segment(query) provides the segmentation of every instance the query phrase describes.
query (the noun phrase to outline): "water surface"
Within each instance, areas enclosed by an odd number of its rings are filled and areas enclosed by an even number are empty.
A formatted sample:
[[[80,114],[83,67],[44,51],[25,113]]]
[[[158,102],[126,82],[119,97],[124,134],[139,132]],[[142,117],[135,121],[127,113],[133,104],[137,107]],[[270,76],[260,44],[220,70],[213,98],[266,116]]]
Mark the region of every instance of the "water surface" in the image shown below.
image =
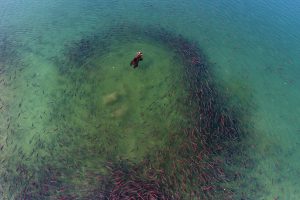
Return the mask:
[[[66,52],[83,39],[109,31],[118,36],[120,26],[141,28],[149,26],[162,27],[175,34],[179,34],[196,43],[207,57],[216,83],[230,98],[229,105],[234,108],[244,107],[247,117],[245,124],[250,127],[244,150],[254,163],[251,168],[238,164],[236,169],[247,168],[243,171],[245,179],[231,186],[246,198],[255,199],[298,199],[300,195],[299,189],[299,126],[300,112],[298,104],[300,99],[299,82],[300,4],[293,1],[278,2],[264,1],[247,2],[243,1],[144,1],[140,2],[130,1],[56,1],[11,1],[1,0],[0,5],[0,22],[1,112],[0,143],[3,147],[1,151],[1,173],[8,174],[8,180],[0,179],[0,193],[4,199],[13,197],[14,191],[9,184],[15,185],[15,171],[6,171],[21,164],[31,167],[32,173],[46,162],[43,158],[54,157],[64,165],[63,155],[78,156],[70,166],[77,168],[79,174],[84,174],[86,169],[92,169],[99,165],[103,160],[120,157],[133,160],[139,160],[148,153],[165,145],[168,137],[167,133],[185,123],[183,115],[173,111],[174,107],[183,110],[180,97],[185,95],[181,74],[180,63],[174,61],[172,53],[161,44],[156,44],[152,41],[140,40],[136,43],[129,43],[123,40],[111,40],[107,52],[83,63],[89,70],[84,73],[75,67],[67,77],[63,73],[63,65],[72,66],[71,62],[66,61]],[[136,51],[142,49],[147,57],[135,72],[127,64]],[[112,156],[103,151],[103,156],[95,160],[91,149],[100,147],[111,148]],[[65,177],[77,187],[84,183],[81,178],[69,179],[74,171]],[[154,101],[154,111],[146,111]],[[76,89],[81,94],[81,99],[75,95]],[[169,96],[171,91],[179,99]],[[95,128],[101,124],[101,131]],[[42,149],[55,149],[48,152]],[[60,145],[60,136],[64,139]],[[106,169],[97,169],[104,173]]]

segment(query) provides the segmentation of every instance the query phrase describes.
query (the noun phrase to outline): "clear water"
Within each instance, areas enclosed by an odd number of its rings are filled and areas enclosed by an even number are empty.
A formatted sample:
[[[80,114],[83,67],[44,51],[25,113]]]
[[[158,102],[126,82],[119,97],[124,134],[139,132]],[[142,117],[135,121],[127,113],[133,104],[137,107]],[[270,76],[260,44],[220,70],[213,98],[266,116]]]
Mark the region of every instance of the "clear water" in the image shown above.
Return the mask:
[[[14,183],[15,167],[23,164],[30,167],[33,172],[44,164],[43,160],[52,157],[55,162],[61,162],[57,167],[69,166],[71,170],[64,176],[76,187],[81,188],[84,179],[79,176],[95,168],[105,174],[105,169],[97,168],[102,161],[120,157],[137,161],[154,149],[160,149],[166,142],[168,137],[166,133],[174,131],[185,123],[182,113],[172,108],[179,107],[184,91],[179,64],[175,62],[170,52],[161,45],[146,41],[129,44],[123,41],[114,40],[106,54],[85,64],[94,70],[83,73],[75,69],[69,77],[60,72],[58,64],[62,64],[68,45],[94,34],[109,30],[117,34],[119,25],[141,27],[157,25],[198,43],[212,65],[216,81],[230,95],[233,106],[237,103],[247,107],[249,118],[248,123],[253,129],[245,143],[251,144],[247,150],[255,162],[252,169],[247,171],[246,184],[236,185],[247,197],[257,199],[299,199],[300,145],[300,89],[300,37],[300,4],[296,1],[208,1],[120,1],[14,1],[0,0],[0,41],[2,46],[0,54],[0,109],[0,144],[3,148],[0,153],[0,170],[3,175],[10,167],[8,182]],[[128,62],[138,49],[143,49],[147,58],[142,62],[141,67],[134,71],[128,66]],[[13,191],[3,177],[0,181],[0,198],[14,199]],[[97,160],[91,149],[100,147],[106,149]],[[61,155],[68,155],[73,163],[63,163]],[[82,99],[78,98],[72,92],[77,89],[82,92]],[[256,187],[250,185],[257,183],[261,186],[261,190],[255,192]],[[101,124],[102,132],[110,135],[100,134],[96,127]],[[147,111],[149,105],[153,105],[153,111]],[[169,97],[170,90],[175,97]],[[111,156],[108,152],[114,152]]]

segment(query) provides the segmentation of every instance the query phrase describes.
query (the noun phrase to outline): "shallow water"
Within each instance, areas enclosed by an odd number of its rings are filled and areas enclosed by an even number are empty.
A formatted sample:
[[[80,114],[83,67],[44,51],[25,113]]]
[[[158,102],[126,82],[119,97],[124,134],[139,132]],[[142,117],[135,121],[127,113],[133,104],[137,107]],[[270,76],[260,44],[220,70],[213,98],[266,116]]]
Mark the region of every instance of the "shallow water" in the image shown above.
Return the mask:
[[[175,132],[188,123],[183,114],[188,107],[182,99],[186,94],[180,63],[174,57],[174,53],[163,45],[147,39],[140,35],[136,42],[131,42],[133,35],[124,36],[119,27],[134,27],[140,30],[148,26],[162,27],[171,32],[196,42],[208,59],[214,80],[219,87],[230,99],[227,103],[229,107],[238,109],[242,108],[247,120],[242,123],[251,130],[243,142],[246,154],[252,161],[251,167],[245,167],[243,162],[231,167],[235,170],[242,169],[244,180],[229,184],[239,194],[235,198],[264,199],[296,199],[300,198],[299,184],[300,154],[298,148],[300,141],[299,133],[300,113],[298,103],[300,99],[299,64],[300,4],[293,1],[278,2],[210,1],[144,1],[140,2],[130,1],[60,1],[56,2],[34,1],[27,2],[1,0],[0,5],[0,78],[1,98],[0,103],[1,113],[0,120],[1,174],[6,174],[7,178],[0,178],[0,194],[2,199],[13,198],[18,188],[22,188],[26,183],[15,184],[19,172],[14,170],[21,165],[29,167],[30,171],[26,176],[30,176],[51,160],[56,169],[64,169],[66,165],[71,169],[64,171],[64,180],[75,188],[82,188],[87,182],[96,180],[85,179],[85,174],[97,172],[105,174],[106,170],[101,165],[108,160],[127,159],[136,162],[167,144],[170,132]],[[85,52],[83,60],[79,53],[69,59],[68,53],[80,45],[80,40],[96,37],[89,52]],[[128,63],[137,50],[142,50],[146,56],[138,69],[133,70]],[[109,42],[107,46],[97,43],[103,32],[110,32],[117,37],[106,36]],[[100,152],[95,156],[95,149]]]

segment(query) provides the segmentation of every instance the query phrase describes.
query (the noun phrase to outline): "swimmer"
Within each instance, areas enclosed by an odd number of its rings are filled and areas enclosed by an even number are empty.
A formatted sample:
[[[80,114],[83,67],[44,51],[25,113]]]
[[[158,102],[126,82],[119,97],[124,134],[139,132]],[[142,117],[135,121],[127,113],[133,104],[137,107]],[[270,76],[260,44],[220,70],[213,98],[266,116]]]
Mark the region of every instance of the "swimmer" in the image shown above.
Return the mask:
[[[143,55],[141,51],[139,51],[130,63],[130,66],[134,66],[132,67],[134,68],[138,67],[139,61],[142,61],[143,59]]]

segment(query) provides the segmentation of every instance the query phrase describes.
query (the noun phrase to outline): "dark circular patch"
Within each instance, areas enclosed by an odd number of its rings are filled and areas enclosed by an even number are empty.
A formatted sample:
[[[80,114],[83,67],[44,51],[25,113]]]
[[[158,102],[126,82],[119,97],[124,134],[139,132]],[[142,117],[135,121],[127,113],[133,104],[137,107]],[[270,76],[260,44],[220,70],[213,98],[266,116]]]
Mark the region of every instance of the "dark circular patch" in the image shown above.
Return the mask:
[[[240,150],[239,142],[243,138],[245,133],[239,119],[243,119],[244,114],[228,108],[224,102],[224,96],[217,90],[212,78],[208,62],[196,43],[191,42],[182,36],[171,33],[161,28],[153,27],[142,28],[137,26],[120,26],[112,30],[90,36],[67,45],[64,54],[64,58],[56,60],[61,74],[68,76],[72,79],[72,73],[78,73],[76,69],[93,70],[92,66],[86,65],[97,51],[97,57],[110,51],[110,41],[129,42],[139,40],[147,40],[161,44],[176,54],[174,59],[180,62],[185,72],[184,76],[188,95],[184,99],[189,112],[185,113],[188,123],[187,127],[183,127],[181,135],[171,134],[167,144],[164,148],[146,157],[141,161],[137,163],[124,159],[102,162],[108,173],[92,172],[91,179],[86,182],[85,188],[81,188],[83,194],[79,195],[70,183],[65,183],[63,178],[69,172],[63,172],[50,165],[40,170],[41,174],[40,178],[34,182],[30,179],[28,185],[19,196],[24,199],[48,199],[52,198],[65,199],[196,199],[236,199],[235,188],[231,187],[229,183],[236,180],[236,173],[227,168],[234,162],[236,156],[245,156]],[[71,164],[76,168],[76,162]],[[83,131],[74,129],[70,131]]]

